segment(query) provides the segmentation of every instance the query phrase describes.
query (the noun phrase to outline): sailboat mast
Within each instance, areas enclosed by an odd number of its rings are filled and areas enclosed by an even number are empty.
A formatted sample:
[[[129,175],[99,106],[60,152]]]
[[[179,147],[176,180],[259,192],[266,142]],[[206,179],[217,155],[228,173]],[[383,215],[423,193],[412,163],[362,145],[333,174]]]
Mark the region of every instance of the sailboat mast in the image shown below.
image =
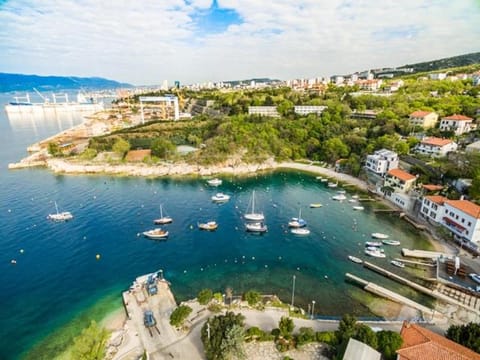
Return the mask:
[[[58,207],[56,201],[53,203],[55,203],[56,213],[59,214]]]
[[[255,192],[253,189],[252,198],[252,213],[255,213]]]

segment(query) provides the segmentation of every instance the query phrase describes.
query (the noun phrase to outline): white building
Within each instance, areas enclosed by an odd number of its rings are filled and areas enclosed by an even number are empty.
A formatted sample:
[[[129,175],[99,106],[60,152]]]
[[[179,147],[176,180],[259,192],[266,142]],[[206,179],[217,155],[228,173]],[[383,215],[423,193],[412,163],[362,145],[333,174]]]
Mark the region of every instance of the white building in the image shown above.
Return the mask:
[[[466,152],[473,153],[480,153],[480,141],[476,141],[476,142],[470,144],[466,146]]]
[[[432,73],[428,75],[431,80],[442,80],[446,79],[447,75],[446,73]]]
[[[434,112],[427,111],[423,111],[419,110],[414,112],[410,114],[409,119],[410,124],[413,126],[420,126],[425,129],[431,128],[435,126],[438,121],[438,114]]]
[[[383,176],[391,169],[397,168],[399,161],[398,154],[392,151],[386,149],[382,149],[377,151],[372,155],[368,155],[366,161],[366,168],[371,171],[378,175]]]
[[[457,236],[465,240],[476,243],[477,245],[480,244],[480,206],[477,205],[467,200],[447,200],[444,204],[444,211],[442,219],[442,225],[451,231]]]
[[[248,109],[248,114],[251,115],[257,115],[273,117],[279,117],[280,115],[277,110],[276,106],[249,106]]]
[[[296,114],[303,115],[307,115],[313,113],[319,115],[328,107],[326,106],[322,106],[306,105],[302,106],[298,105],[300,106],[294,106],[294,111]]]
[[[455,135],[461,135],[465,133],[470,132],[472,124],[473,119],[467,116],[454,114],[454,115],[442,118],[440,124],[440,131],[454,131]]]
[[[458,146],[455,142],[449,139],[445,139],[434,137],[429,137],[423,139],[416,147],[416,152],[426,155],[434,157],[441,157],[446,156],[448,152],[455,151],[457,150]]]
[[[390,187],[397,192],[401,192],[406,193],[414,187],[416,180],[416,176],[397,168],[388,171],[385,177],[384,186],[386,187]]]
[[[425,196],[422,200],[422,204],[420,212],[422,216],[434,222],[439,224],[442,222],[442,218],[444,214],[444,210],[443,206],[447,198],[439,195],[433,195],[431,196]]]

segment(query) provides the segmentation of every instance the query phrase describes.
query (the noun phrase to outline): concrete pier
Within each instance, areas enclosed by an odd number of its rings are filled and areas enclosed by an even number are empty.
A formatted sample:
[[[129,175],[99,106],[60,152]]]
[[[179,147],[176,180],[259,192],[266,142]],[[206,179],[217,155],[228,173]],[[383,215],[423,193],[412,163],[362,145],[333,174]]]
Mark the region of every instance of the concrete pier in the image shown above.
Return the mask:
[[[419,250],[414,250],[403,248],[402,247],[401,253],[402,251],[402,256],[408,257],[419,258],[429,259],[434,260],[440,257],[446,258],[450,258],[453,256],[440,252],[433,251]]]

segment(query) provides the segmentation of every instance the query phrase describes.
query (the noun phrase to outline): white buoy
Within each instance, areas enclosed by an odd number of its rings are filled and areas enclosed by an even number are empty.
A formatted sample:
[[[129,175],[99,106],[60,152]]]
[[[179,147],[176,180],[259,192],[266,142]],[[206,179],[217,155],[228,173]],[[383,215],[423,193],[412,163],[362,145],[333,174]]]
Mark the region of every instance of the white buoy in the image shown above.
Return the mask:
[[[22,253],[24,253],[24,249],[20,249],[20,253],[24,254]]]

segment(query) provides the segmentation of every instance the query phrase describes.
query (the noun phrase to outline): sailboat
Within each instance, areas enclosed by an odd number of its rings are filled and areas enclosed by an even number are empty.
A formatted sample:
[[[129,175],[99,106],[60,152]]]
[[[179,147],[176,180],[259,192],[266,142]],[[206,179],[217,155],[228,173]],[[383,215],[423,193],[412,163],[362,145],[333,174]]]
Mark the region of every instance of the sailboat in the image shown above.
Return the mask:
[[[160,206],[160,218],[158,218],[154,220],[154,224],[165,224],[172,223],[173,221],[173,219],[169,216],[164,216],[163,213],[163,208],[161,204]]]
[[[56,201],[55,204],[56,214],[49,214],[47,218],[54,221],[67,221],[73,218],[73,215],[69,212],[67,211],[63,212],[59,212],[58,207]]]
[[[251,211],[244,214],[244,218],[249,221],[260,222],[264,221],[265,217],[264,217],[263,213],[255,213],[255,191],[253,191],[251,201]]]
[[[308,224],[307,223],[304,219],[301,218],[301,210],[300,208],[298,218],[294,217],[288,222],[288,226],[292,228],[299,228],[304,227]]]

